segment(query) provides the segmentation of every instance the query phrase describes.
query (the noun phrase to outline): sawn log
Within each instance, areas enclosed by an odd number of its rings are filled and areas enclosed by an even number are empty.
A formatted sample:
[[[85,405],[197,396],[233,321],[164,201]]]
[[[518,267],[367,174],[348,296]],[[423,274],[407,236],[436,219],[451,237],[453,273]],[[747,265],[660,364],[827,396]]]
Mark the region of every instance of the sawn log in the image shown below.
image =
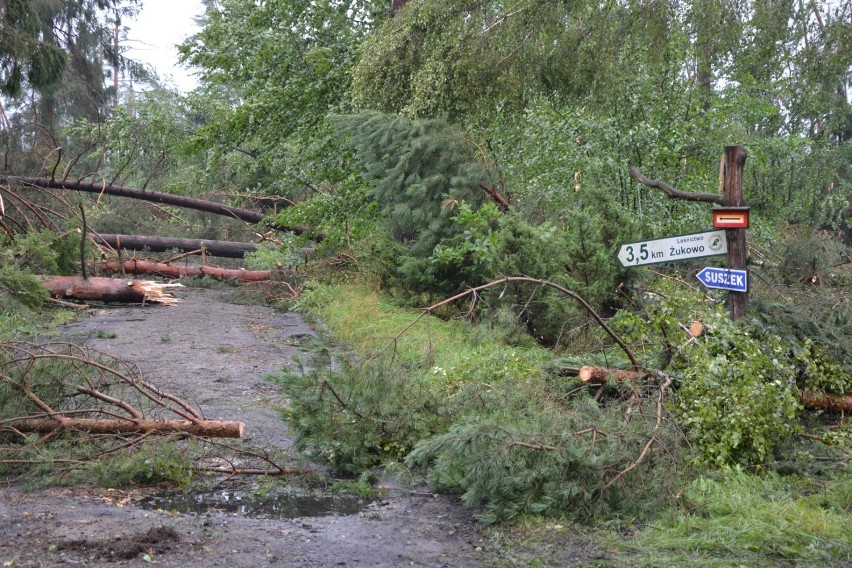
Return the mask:
[[[838,395],[803,390],[801,399],[804,407],[809,409],[828,410],[833,410],[847,412],[852,412],[852,394]]]
[[[583,382],[603,383],[609,380],[613,380],[619,382],[626,380],[633,380],[642,378],[647,373],[599,367],[587,366],[583,366],[580,370],[578,375]]]
[[[130,419],[89,419],[65,417],[57,418],[34,418],[11,422],[5,425],[23,433],[30,432],[50,433],[60,431],[78,431],[93,434],[121,434],[155,432],[160,433],[178,433],[204,437],[227,438],[243,438],[245,429],[244,422],[216,420],[201,420],[194,422],[183,420]]]
[[[296,276],[295,272],[288,270],[267,270],[253,271],[237,269],[229,269],[207,266],[176,266],[168,264],[135,259],[129,259],[122,262],[113,260],[98,264],[98,268],[106,272],[115,273],[123,271],[127,274],[136,274],[158,275],[169,278],[202,277],[207,276],[219,280],[234,280],[238,282],[255,282],[279,279],[280,280],[291,278]]]
[[[164,290],[174,287],[182,287],[182,284],[164,284],[151,281],[119,279],[99,277],[92,277],[86,278],[71,276],[57,276],[49,275],[39,277],[42,283],[48,290],[53,298],[92,301],[130,303],[142,303],[147,302],[168,305],[173,305],[181,301]]]

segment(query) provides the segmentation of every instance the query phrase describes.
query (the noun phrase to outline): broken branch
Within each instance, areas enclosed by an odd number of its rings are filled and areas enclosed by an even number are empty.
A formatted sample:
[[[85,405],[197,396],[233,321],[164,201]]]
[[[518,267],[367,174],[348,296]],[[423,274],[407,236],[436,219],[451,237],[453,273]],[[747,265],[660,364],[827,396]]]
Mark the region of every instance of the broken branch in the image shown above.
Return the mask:
[[[63,419],[45,418],[15,420],[9,424],[20,432],[32,432],[49,433],[57,431],[77,431],[92,434],[119,434],[156,432],[164,434],[175,433],[207,437],[243,438],[245,429],[244,422],[209,420],[193,422],[183,420],[131,419],[92,419],[63,417]]]
[[[662,181],[648,178],[631,165],[629,168],[630,175],[642,184],[663,191],[669,198],[693,201],[716,203],[720,205],[724,205],[724,197],[720,194],[693,192],[687,192],[675,189],[674,187]]]

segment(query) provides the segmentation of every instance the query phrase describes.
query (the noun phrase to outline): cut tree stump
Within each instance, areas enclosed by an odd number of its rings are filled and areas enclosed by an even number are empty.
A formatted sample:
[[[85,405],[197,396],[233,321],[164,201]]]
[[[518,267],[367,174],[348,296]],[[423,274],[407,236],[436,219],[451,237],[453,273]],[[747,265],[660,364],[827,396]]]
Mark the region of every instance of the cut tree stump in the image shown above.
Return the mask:
[[[127,419],[89,419],[61,417],[57,418],[41,418],[7,422],[5,426],[24,433],[30,432],[49,433],[63,431],[77,431],[92,434],[123,434],[152,432],[161,433],[178,433],[210,438],[243,438],[245,429],[244,422],[213,420],[200,420],[193,422],[185,420]]]
[[[626,380],[633,380],[643,378],[647,373],[641,372],[631,371],[607,368],[587,366],[582,366],[578,375],[583,382],[603,383],[609,380],[613,380],[619,382]]]
[[[115,273],[122,271],[127,274],[141,275],[139,274],[158,275],[170,278],[201,277],[207,276],[219,280],[234,280],[238,282],[255,282],[271,280],[287,280],[297,276],[296,272],[288,270],[267,270],[251,271],[239,269],[229,269],[207,266],[175,266],[168,264],[136,259],[129,259],[122,262],[113,260],[98,264],[98,268],[106,272]]]
[[[152,281],[119,279],[99,277],[92,277],[86,278],[71,276],[55,276],[49,275],[39,277],[42,283],[49,291],[53,298],[89,301],[132,303],[140,303],[147,302],[168,305],[178,304],[180,300],[176,298],[170,293],[166,292],[167,288],[182,287],[182,284],[165,284]]]

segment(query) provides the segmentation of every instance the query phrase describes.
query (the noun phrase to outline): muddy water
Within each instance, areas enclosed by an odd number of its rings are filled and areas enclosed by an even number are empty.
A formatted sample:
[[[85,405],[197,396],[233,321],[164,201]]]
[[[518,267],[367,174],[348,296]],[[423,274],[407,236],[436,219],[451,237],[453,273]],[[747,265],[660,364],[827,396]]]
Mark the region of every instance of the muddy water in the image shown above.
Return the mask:
[[[357,513],[365,507],[367,501],[358,497],[346,495],[305,495],[275,494],[257,495],[243,491],[228,491],[224,491],[183,494],[164,494],[143,498],[135,504],[141,508],[151,510],[163,510],[179,513],[229,513],[251,518],[270,519],[277,519],[324,516],[329,515],[349,515]]]

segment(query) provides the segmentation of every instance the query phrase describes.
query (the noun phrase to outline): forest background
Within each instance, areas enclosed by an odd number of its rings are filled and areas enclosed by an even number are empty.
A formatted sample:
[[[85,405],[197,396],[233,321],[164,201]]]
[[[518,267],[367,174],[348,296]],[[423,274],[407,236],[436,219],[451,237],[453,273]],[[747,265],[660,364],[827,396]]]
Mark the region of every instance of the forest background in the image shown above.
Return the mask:
[[[46,300],[34,274],[79,272],[78,204],[95,232],[240,240],[253,234],[244,225],[174,208],[151,208],[22,183],[22,178],[83,181],[201,197],[265,211],[278,227],[308,227],[302,236],[282,231],[247,261],[251,268],[304,268],[310,283],[286,306],[312,314],[352,351],[337,372],[316,365],[278,379],[294,403],[288,417],[300,447],[325,457],[336,471],[358,474],[388,463],[425,474],[436,488],[459,493],[488,523],[543,515],[623,523],[654,522],[683,547],[718,555],[720,544],[691,541],[729,513],[724,501],[748,493],[764,516],[758,534],[782,523],[773,503],[797,504],[793,528],[818,515],[824,525],[810,536],[778,530],[769,546],[746,539],[735,554],[848,560],[850,429],[841,412],[804,410],[802,391],[843,396],[852,392],[852,315],[849,302],[852,225],[852,7],[845,3],[796,0],[586,1],[320,0],[207,0],[201,31],[181,46],[183,60],[199,72],[199,88],[185,96],[161,87],[150,71],[122,56],[119,42],[139,3],[134,0],[5,0],[0,3],[0,142],[3,148],[0,339],[31,329]],[[708,203],[674,200],[630,176],[629,165],[686,193],[718,193],[720,154],[731,143],[746,147],[744,194],[752,212],[748,236],[751,308],[736,324],[727,317],[724,294],[701,289],[693,275],[706,260],[625,270],[614,258],[620,244],[711,229]],[[607,381],[597,389],[581,384],[571,371],[583,365],[643,369],[641,381]],[[428,334],[402,334],[412,311],[468,291],[463,299],[429,309]],[[510,279],[471,295],[470,290],[513,275],[548,281],[550,288]],[[381,352],[382,341],[397,334],[395,348]]]

